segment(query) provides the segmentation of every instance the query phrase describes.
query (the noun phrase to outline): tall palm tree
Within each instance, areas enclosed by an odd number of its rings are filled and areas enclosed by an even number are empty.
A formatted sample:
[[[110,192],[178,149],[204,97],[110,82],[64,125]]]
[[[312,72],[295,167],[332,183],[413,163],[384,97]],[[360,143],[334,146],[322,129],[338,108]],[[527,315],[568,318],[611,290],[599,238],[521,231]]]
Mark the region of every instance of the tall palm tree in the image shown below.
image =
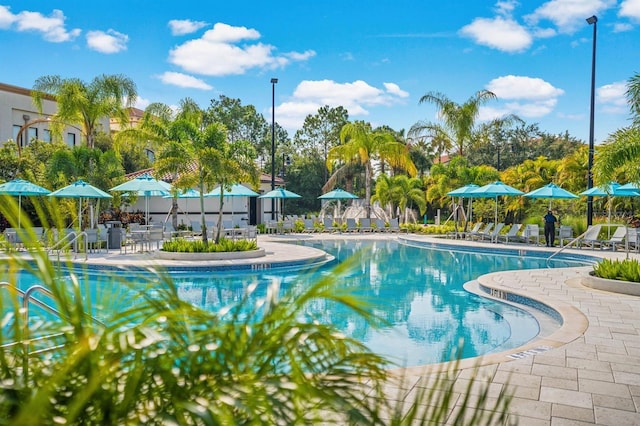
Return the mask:
[[[489,100],[496,99],[496,95],[492,92],[487,90],[481,90],[477,92],[463,104],[459,104],[448,98],[445,94],[438,92],[429,92],[420,98],[419,103],[430,103],[435,104],[438,109],[438,115],[442,119],[443,123],[434,123],[423,121],[418,122],[411,127],[409,135],[415,135],[428,134],[437,139],[442,146],[456,146],[459,155],[463,157],[465,146],[470,143],[477,117],[479,112],[479,108]]]
[[[342,167],[347,167],[351,163],[359,163],[365,167],[365,210],[368,218],[371,213],[371,187],[373,171],[372,159],[382,159],[392,166],[404,169],[412,177],[416,175],[417,171],[409,155],[408,147],[395,139],[394,135],[388,132],[379,130],[373,131],[368,123],[359,121],[345,124],[340,133],[341,145],[332,148],[328,153],[327,166],[330,171],[337,162],[342,163]],[[340,167],[335,173],[340,172]]]
[[[125,127],[129,122],[128,110],[137,100],[137,91],[135,83],[129,78],[123,75],[103,75],[95,77],[89,84],[77,78],[64,79],[56,75],[39,77],[33,87],[32,98],[39,112],[42,113],[42,103],[46,96],[53,96],[57,104],[57,111],[51,118],[51,129],[54,134],[61,134],[65,125],[77,125],[81,127],[86,138],[86,143],[89,148],[93,148],[100,118],[115,118]]]

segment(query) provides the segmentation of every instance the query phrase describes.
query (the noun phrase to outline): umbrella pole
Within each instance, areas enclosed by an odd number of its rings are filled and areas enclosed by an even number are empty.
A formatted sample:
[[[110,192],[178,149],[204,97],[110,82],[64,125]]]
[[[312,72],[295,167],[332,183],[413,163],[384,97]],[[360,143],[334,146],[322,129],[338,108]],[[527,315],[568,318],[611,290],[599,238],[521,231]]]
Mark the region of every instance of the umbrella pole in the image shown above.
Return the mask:
[[[495,220],[494,225],[497,225],[498,223],[498,197],[496,194],[495,203]]]
[[[21,227],[21,195],[19,195],[19,206],[18,219],[19,217],[18,226],[19,230]]]

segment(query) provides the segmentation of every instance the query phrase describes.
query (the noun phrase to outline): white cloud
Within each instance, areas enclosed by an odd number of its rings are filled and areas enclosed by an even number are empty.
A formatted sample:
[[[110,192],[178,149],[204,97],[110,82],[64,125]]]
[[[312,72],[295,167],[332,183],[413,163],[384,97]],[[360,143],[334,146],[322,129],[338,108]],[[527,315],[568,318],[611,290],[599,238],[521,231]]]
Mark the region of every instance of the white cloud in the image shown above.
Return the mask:
[[[465,26],[459,31],[463,35],[472,38],[476,43],[490,47],[499,50],[509,52],[519,52],[524,50],[531,46],[533,39],[531,35],[526,29],[511,18],[499,16],[491,19],[485,18],[476,18],[472,23]]]
[[[494,118],[510,114],[515,114],[525,118],[536,118],[545,116],[552,112],[557,103],[557,98],[565,93],[564,91],[539,78],[509,75],[497,78],[491,81],[486,85],[486,89],[495,93],[499,100],[510,100],[506,102],[499,108],[482,108],[482,112],[481,116],[487,116]]]
[[[10,29],[14,26],[17,31],[24,32],[32,32],[41,33],[44,39],[51,42],[64,42],[74,40],[80,33],[81,29],[66,30],[65,23],[66,18],[61,10],[54,9],[48,17],[39,12],[25,11],[13,14],[8,6],[0,6],[0,28],[5,29]]]
[[[534,26],[541,20],[549,20],[555,25],[560,33],[567,33],[571,34],[586,25],[585,19],[593,15],[597,15],[616,5],[616,0],[592,0],[588,1],[582,0],[550,0],[539,7],[530,15],[525,18]]]
[[[499,99],[524,99],[535,100],[555,98],[564,94],[564,90],[556,88],[549,83],[539,78],[535,78],[522,76],[507,75],[494,79],[487,84],[486,88],[496,94]]]
[[[0,5],[0,28],[3,29],[7,29],[17,20],[17,16],[11,13],[10,9],[9,7]]]
[[[325,105],[332,107],[341,106],[348,110],[350,116],[359,117],[365,117],[369,115],[369,109],[373,107],[394,105],[410,95],[394,83],[383,83],[384,89],[376,88],[361,80],[348,83],[340,83],[330,80],[320,80],[318,81],[302,81],[296,88],[290,101],[283,103],[276,108],[277,120],[284,128],[299,129],[307,115],[316,113],[319,108]]]
[[[169,54],[169,62],[173,63],[186,71],[202,75],[217,76],[244,74],[247,70],[255,68],[272,69],[283,67],[293,61],[305,60],[315,55],[314,51],[308,51],[301,53],[291,52],[278,56],[273,53],[277,48],[271,45],[260,43],[249,43],[253,40],[258,40],[261,36],[257,30],[244,27],[235,27],[222,23],[216,23],[212,29],[205,32],[201,38],[191,40],[184,43],[171,50]]]
[[[134,106],[139,109],[143,110],[147,108],[151,103],[152,102],[148,99],[140,97],[138,97],[137,96],[136,101]]]
[[[90,49],[97,51],[101,53],[110,54],[117,53],[127,49],[128,36],[111,29],[106,32],[102,31],[89,31],[86,36],[87,44]]]
[[[393,83],[383,83],[388,93],[395,95],[399,96],[397,97],[405,98],[409,96],[409,93],[401,89],[400,88],[397,84]]]
[[[619,114],[628,112],[627,100],[626,96],[627,88],[627,82],[622,81],[600,86],[596,91],[596,97],[598,102],[604,110],[610,113],[615,113]]]
[[[202,80],[192,76],[181,73],[175,72],[166,72],[159,76],[159,78],[163,83],[185,88],[192,88],[204,90],[210,90],[214,88]]]
[[[626,23],[621,23],[619,22],[614,24],[613,29],[614,27],[613,31],[617,33],[630,31],[634,28],[632,24]]]
[[[640,21],[640,0],[623,0],[620,6],[620,9],[617,16],[630,18],[634,20]]]
[[[203,21],[181,20],[170,20],[168,24],[171,31],[171,34],[175,36],[180,35],[184,35],[189,34],[195,32],[209,24]]]

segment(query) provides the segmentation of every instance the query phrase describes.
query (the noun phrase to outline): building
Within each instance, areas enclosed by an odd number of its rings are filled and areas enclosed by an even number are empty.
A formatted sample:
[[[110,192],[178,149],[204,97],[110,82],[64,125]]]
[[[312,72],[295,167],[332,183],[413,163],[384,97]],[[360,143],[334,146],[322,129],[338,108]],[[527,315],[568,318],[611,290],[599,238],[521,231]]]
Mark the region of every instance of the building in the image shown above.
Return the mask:
[[[51,118],[57,111],[57,105],[53,97],[44,99],[42,115],[38,112],[33,102],[30,89],[0,83],[0,146],[10,140],[16,141],[21,148],[26,146],[34,138],[51,143],[53,136],[50,130]],[[72,125],[68,125],[63,128],[62,141],[71,147],[79,145],[82,141],[83,132],[80,128]],[[110,121],[106,118],[101,121],[103,130],[108,131]]]

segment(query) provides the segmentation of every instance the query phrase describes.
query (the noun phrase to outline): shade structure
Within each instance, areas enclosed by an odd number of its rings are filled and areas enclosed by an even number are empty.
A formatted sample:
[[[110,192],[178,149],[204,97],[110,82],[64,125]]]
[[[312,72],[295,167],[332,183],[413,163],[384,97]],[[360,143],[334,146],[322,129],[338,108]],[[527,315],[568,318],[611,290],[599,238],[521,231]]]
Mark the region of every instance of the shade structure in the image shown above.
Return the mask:
[[[614,181],[612,181],[605,185],[601,186],[595,186],[580,193],[579,195],[596,197],[603,196],[612,196],[616,195],[617,190],[620,186],[620,184]]]
[[[257,197],[261,194],[259,194],[243,185],[236,183],[227,188],[226,186],[222,191],[222,195],[225,197]],[[218,186],[211,191],[204,196],[206,197],[220,197],[221,191],[221,186]],[[234,219],[234,214],[233,203],[232,206],[232,223]]]
[[[341,214],[341,199],[357,199],[357,196],[349,192],[339,188],[335,188],[337,189],[332,190],[318,197],[318,199],[327,200],[337,200],[337,208],[338,214]]]
[[[146,172],[144,174],[110,189],[110,191],[120,191],[134,193],[145,198],[145,224],[149,224],[149,197],[170,195],[171,185],[161,180],[156,179]]]
[[[579,198],[578,195],[572,193],[550,182],[549,184],[525,194],[524,195],[525,197],[537,199],[549,199],[549,209],[551,209],[551,204],[553,199],[574,199]]]
[[[473,192],[480,187],[475,184],[468,184],[447,193],[447,195],[454,197],[469,198],[468,209],[468,215],[467,213],[468,221],[466,222],[471,222],[472,218],[472,210],[473,196],[474,198]],[[457,204],[456,207],[457,210]],[[466,229],[466,223],[465,226]]]
[[[523,195],[523,192],[504,183],[500,181],[496,181],[475,189],[470,192],[474,198],[495,198],[495,223],[498,224],[498,215],[497,211],[498,203],[498,196],[516,196]]]
[[[13,196],[18,196],[19,200],[18,223],[18,228],[21,228],[21,200],[22,196],[35,196],[46,195],[50,193],[50,191],[29,181],[21,179],[14,179],[14,180],[6,182],[0,185],[0,194],[12,195]]]
[[[300,195],[282,188],[277,188],[264,194],[258,197],[259,198],[283,199],[281,200],[296,198],[301,198]],[[282,216],[284,219],[284,203],[283,201]]]
[[[82,208],[82,199],[93,199],[112,198],[111,195],[88,183],[82,180],[78,180],[78,181],[57,190],[49,194],[50,197],[65,198],[72,198],[79,199],[78,208],[78,213],[79,229],[82,230],[82,218],[81,214]]]

